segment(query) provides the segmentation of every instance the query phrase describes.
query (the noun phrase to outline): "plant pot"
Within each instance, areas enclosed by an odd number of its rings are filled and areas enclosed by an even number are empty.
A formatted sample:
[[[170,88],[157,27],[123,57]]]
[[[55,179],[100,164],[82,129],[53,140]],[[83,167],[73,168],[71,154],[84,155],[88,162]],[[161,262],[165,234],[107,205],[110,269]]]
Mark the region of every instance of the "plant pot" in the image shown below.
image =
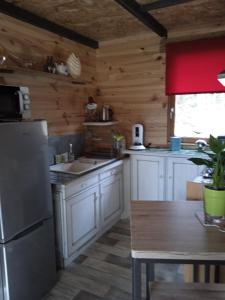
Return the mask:
[[[214,223],[219,223],[225,220],[225,190],[216,190],[206,186],[204,188],[204,206],[206,217],[207,220]]]

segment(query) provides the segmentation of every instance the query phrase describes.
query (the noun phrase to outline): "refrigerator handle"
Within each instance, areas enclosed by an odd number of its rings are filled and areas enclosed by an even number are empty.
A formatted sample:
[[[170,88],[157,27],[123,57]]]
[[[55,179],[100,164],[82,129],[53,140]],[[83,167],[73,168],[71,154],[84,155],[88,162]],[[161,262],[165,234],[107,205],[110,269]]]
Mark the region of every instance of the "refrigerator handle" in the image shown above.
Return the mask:
[[[14,236],[15,237],[11,240],[17,240],[30,233],[33,231],[38,229],[38,228],[43,226],[44,222],[44,220],[43,220],[39,222],[30,227],[22,232]]]

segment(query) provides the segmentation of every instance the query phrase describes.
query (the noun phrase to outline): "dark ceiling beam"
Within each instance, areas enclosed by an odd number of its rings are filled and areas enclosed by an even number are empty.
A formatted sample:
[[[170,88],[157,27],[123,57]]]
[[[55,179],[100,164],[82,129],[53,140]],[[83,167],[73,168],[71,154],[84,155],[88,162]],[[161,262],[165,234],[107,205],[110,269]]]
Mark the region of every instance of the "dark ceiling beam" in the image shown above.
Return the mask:
[[[160,36],[163,37],[167,37],[167,29],[162,25],[152,16],[149,13],[142,10],[141,5],[139,5],[136,1],[132,0],[114,0],[134,16],[145,25]]]
[[[142,10],[146,11],[150,11],[151,10],[164,8],[177,5],[182,4],[193,1],[194,0],[160,0],[150,3],[141,5]]]
[[[64,27],[32,13],[26,10],[16,6],[14,4],[1,0],[0,3],[0,12],[35,26],[49,31],[66,38],[79,43],[95,49],[98,48],[98,42],[92,39],[78,33],[72,30],[68,29]]]

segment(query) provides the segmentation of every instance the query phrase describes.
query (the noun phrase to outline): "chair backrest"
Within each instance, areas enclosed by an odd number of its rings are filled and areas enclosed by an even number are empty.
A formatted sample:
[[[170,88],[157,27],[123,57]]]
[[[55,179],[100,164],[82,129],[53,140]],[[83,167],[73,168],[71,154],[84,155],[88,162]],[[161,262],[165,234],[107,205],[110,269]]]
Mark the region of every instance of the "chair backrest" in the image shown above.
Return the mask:
[[[221,300],[225,299],[225,284],[212,284],[206,283],[208,284],[200,283],[184,283],[178,282],[180,283],[160,282],[154,282],[150,284],[151,292],[151,298],[158,300],[170,300],[172,299],[185,300],[189,299],[190,300],[208,299],[213,300]]]
[[[187,182],[186,199],[189,200],[195,200],[200,201],[198,200],[203,200],[203,185],[201,183],[191,182]]]

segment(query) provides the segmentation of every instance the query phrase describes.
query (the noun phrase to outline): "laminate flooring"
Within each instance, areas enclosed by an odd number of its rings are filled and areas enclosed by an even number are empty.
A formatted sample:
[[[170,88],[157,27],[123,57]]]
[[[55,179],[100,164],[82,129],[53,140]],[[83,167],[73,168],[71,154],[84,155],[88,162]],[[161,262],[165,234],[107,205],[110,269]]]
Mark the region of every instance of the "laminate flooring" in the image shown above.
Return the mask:
[[[91,246],[89,248],[64,270],[60,271],[59,276],[59,280],[55,286],[44,300],[131,300],[131,290],[132,286],[131,277],[130,237],[129,220],[121,220]],[[165,281],[183,281],[183,272],[181,266],[173,265],[166,265],[160,264],[156,266],[156,280]],[[143,269],[143,278],[145,275]],[[143,288],[143,295],[144,293],[144,286]]]

